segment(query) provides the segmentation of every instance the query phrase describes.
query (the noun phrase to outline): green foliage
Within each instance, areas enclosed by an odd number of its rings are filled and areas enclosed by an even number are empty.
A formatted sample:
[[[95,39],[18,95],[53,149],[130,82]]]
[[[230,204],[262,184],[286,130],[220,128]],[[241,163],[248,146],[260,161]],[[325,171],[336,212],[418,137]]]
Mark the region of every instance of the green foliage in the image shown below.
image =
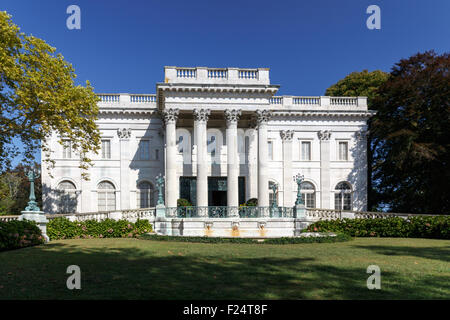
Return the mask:
[[[345,233],[351,236],[358,237],[392,237],[415,238],[423,238],[450,239],[450,216],[418,216],[405,219],[399,217],[364,219],[352,219],[324,220],[316,222],[308,227],[305,231],[310,232],[336,232]]]
[[[368,72],[368,70],[364,70],[361,72],[353,72],[345,77],[344,79],[340,80],[335,84],[331,86],[326,90],[325,95],[330,96],[364,96],[368,97],[368,105],[371,109],[373,100],[377,97],[379,87],[385,83],[389,77],[389,74],[379,70],[376,70],[372,72]]]
[[[449,168],[450,158],[450,142],[448,138],[450,130],[450,52],[438,56],[433,50],[402,60],[394,66],[388,80],[379,90],[379,94],[374,103],[374,108],[378,110],[372,120],[371,133],[375,148],[373,166],[373,179],[378,196],[378,202],[384,204],[393,212],[429,213],[434,214],[450,214],[450,172]]]
[[[30,169],[39,170],[41,165],[35,162],[34,165],[30,166],[19,164],[12,170],[8,170],[0,174],[0,215],[19,215],[25,208],[29,200],[30,183],[26,175],[26,174]],[[42,208],[42,188],[41,179],[39,176],[35,181],[35,194],[38,207]]]
[[[257,198],[251,198],[249,199],[248,199],[245,205],[246,206],[257,206],[258,201]]]
[[[204,237],[172,236],[150,235],[147,234],[139,236],[139,239],[147,240],[164,241],[186,242],[205,243],[230,243],[253,244],[286,244],[309,243],[321,243],[338,242],[351,240],[351,238],[348,234],[340,233],[335,236],[309,237],[287,237],[275,238],[259,239],[262,241],[258,241],[258,239],[248,238],[235,238],[213,237]]]
[[[0,222],[0,251],[15,249],[31,246],[43,244],[45,241],[38,226],[32,221],[26,221],[13,220],[6,222]]]
[[[21,33],[18,26],[13,23],[10,16],[5,11],[0,11],[0,162],[0,171],[10,167],[12,158],[21,154],[27,162],[33,161],[35,151],[41,148],[45,156],[51,151],[47,139],[52,132],[59,137],[61,144],[63,138],[71,140],[73,150],[82,154],[80,161],[80,168],[87,169],[92,162],[86,155],[92,152],[97,152],[100,147],[100,135],[95,121],[98,115],[97,97],[88,81],[85,87],[74,85],[75,74],[74,69],[70,63],[66,62],[61,54],[55,54],[56,49],[47,44],[44,40]],[[42,160],[50,166],[55,162],[46,157]],[[23,146],[23,150],[19,150],[19,140]],[[86,173],[82,172],[83,177],[87,177]]]
[[[125,220],[120,220],[106,219],[102,221],[91,220],[81,221],[80,222],[76,221],[72,222],[63,217],[58,217],[50,220],[47,226],[47,234],[51,240],[64,239],[95,238],[114,238],[135,237],[142,234],[147,233],[152,231],[152,225],[146,220],[137,220],[134,224]]]
[[[187,199],[181,198],[182,199],[177,199],[177,207],[181,207],[192,206],[192,205]]]

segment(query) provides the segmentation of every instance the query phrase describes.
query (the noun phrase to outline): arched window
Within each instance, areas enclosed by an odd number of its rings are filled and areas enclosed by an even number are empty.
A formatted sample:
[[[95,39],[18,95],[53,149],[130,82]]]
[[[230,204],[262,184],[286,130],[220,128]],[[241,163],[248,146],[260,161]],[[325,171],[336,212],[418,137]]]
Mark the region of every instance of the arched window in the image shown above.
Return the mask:
[[[273,190],[273,187],[276,183],[272,181],[269,181],[269,206],[272,206],[274,201],[276,201],[277,205],[279,205],[278,196],[278,189],[275,195],[274,193]]]
[[[98,211],[114,211],[116,207],[115,187],[114,186],[111,182],[105,181],[103,181],[98,184]]]
[[[137,187],[137,207],[140,208],[146,208],[153,207],[154,205],[154,190],[152,186],[149,182],[144,181],[144,182],[139,183]]]
[[[336,185],[335,190],[335,209],[340,210],[352,210],[352,189],[350,184],[346,182],[340,182]]]
[[[315,199],[315,188],[313,184],[305,181],[306,182],[302,182],[301,187],[301,191],[302,199],[305,204],[306,208],[316,208]]]
[[[59,196],[58,213],[76,213],[77,203],[76,186],[71,182],[66,180],[61,182],[60,182],[57,188],[59,192]]]

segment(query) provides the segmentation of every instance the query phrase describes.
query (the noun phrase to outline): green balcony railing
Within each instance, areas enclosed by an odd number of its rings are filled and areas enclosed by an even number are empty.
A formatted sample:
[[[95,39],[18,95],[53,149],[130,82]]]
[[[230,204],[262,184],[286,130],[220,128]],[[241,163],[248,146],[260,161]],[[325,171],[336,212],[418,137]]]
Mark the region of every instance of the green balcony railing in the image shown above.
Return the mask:
[[[186,207],[168,208],[166,210],[166,217],[189,218],[201,217],[218,218],[230,218],[234,217],[245,218],[258,218],[262,217],[267,218],[294,218],[294,209],[290,207],[267,207],[245,206],[236,207],[220,206],[199,207],[193,206],[184,206]]]

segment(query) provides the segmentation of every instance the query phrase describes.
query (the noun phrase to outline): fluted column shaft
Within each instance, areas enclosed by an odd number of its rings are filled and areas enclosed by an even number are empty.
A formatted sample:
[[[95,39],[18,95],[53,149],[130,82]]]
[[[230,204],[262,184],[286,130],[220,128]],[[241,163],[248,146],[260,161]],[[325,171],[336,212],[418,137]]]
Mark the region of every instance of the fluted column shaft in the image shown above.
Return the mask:
[[[238,146],[237,139],[237,124],[241,111],[239,110],[226,110],[225,114],[227,125],[226,133],[227,149],[227,206],[232,207],[239,207],[239,187],[238,183],[239,169]]]
[[[207,150],[207,122],[209,117],[210,111],[209,109],[194,109],[194,130],[195,140],[197,144],[197,179],[196,183],[197,207],[208,207],[208,173]],[[198,212],[202,215],[206,215],[202,212]]]
[[[167,207],[177,207],[177,203],[178,195],[176,191],[179,189],[178,184],[176,171],[177,167],[176,160],[177,151],[176,146],[176,121],[179,113],[178,109],[168,109],[163,112],[163,114],[165,125],[166,149],[166,169],[165,202]]]
[[[269,207],[269,198],[268,175],[268,155],[267,132],[267,123],[271,113],[267,110],[257,110],[258,138],[258,206],[263,207]]]
[[[284,130],[280,132],[283,143],[283,207],[293,207],[294,205],[293,197],[292,168],[292,143],[294,131],[292,130]]]

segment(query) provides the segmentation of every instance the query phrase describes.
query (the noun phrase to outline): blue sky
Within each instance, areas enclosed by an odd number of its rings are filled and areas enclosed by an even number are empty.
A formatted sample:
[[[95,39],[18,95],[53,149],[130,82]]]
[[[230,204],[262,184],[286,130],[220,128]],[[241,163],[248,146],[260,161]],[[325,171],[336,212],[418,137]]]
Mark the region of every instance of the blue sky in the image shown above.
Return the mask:
[[[6,10],[23,32],[42,38],[57,49],[75,68],[78,84],[89,80],[97,93],[155,93],[155,83],[164,80],[163,69],[164,65],[224,67],[270,67],[271,83],[281,85],[279,95],[323,95],[327,88],[351,72],[365,69],[389,71],[395,62],[419,52],[433,49],[439,53],[450,51],[450,0],[391,0],[387,1],[375,0],[275,0],[183,0],[127,0],[39,0],[1,0],[0,10]],[[81,30],[70,30],[66,27],[67,7],[73,3],[81,8]],[[367,7],[374,4],[381,8],[381,30],[370,30],[366,27]]]

